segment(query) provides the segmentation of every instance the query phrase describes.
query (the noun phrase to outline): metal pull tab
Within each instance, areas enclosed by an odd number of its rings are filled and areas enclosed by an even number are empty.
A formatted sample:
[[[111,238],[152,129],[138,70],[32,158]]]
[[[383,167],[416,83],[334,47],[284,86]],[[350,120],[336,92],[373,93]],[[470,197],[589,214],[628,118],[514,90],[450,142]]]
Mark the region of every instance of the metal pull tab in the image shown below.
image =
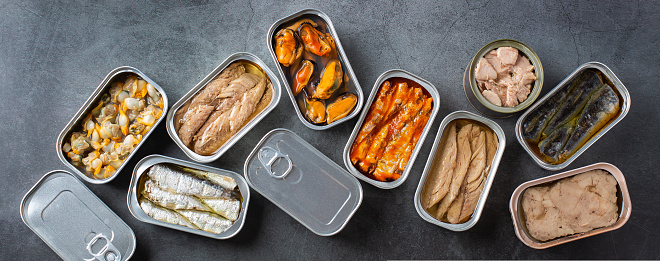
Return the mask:
[[[109,239],[101,233],[94,236],[89,242],[86,247],[89,253],[93,256],[98,260],[105,261],[117,261],[121,260],[121,255],[118,249],[111,243],[111,239]],[[101,246],[100,250],[96,243],[103,244],[103,241],[105,241],[105,245]],[[99,250],[95,254],[92,248]],[[94,260],[93,258],[89,260]]]
[[[269,146],[265,146],[260,149],[258,156],[259,160],[271,177],[278,179],[284,179],[292,170],[293,165],[292,162],[288,156]],[[286,170],[281,174],[277,174],[273,172],[273,164],[280,158],[287,160],[288,166]]]

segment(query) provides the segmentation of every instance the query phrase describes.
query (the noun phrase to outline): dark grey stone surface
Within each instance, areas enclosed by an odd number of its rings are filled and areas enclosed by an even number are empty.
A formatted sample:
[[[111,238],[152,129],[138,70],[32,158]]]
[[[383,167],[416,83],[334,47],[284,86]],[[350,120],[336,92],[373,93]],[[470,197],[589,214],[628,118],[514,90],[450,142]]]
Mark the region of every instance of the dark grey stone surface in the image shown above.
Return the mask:
[[[0,259],[57,259],[55,253],[22,223],[19,213],[20,199],[43,174],[55,169],[66,169],[54,152],[57,135],[109,71],[124,64],[138,68],[164,88],[172,104],[230,54],[246,50],[260,57],[273,70],[277,69],[266,47],[266,31],[276,20],[304,8],[318,8],[330,16],[364,92],[369,93],[377,77],[386,70],[401,67],[435,84],[442,96],[441,110],[405,184],[393,190],[381,190],[363,182],[364,202],[343,231],[332,237],[317,236],[254,191],[244,228],[234,239],[215,240],[141,222],[131,216],[125,202],[133,165],[143,157],[156,153],[189,160],[169,137],[162,123],[117,179],[105,185],[87,184],[94,193],[133,228],[137,238],[136,260],[254,259],[574,259],[660,259],[660,220],[658,127],[660,8],[659,1],[446,1],[392,2],[280,1],[272,2],[222,1],[21,1],[0,1],[0,177]],[[513,131],[517,117],[496,120],[507,133],[506,149],[480,222],[467,232],[453,232],[428,223],[420,218],[411,202],[439,124],[444,116],[455,110],[473,111],[462,90],[462,73],[470,58],[485,44],[500,37],[521,40],[537,52],[546,71],[542,96],[582,63],[596,60],[609,66],[627,87],[633,99],[629,115],[565,170],[600,162],[610,162],[625,173],[633,204],[632,218],[621,229],[545,250],[533,250],[515,237],[508,206],[512,191],[523,182],[556,173],[539,168],[517,142]],[[355,119],[327,131],[312,131],[300,123],[285,91],[276,109],[218,160],[209,165],[242,173],[243,163],[253,146],[272,128],[290,128],[342,166],[342,150],[355,124]]]

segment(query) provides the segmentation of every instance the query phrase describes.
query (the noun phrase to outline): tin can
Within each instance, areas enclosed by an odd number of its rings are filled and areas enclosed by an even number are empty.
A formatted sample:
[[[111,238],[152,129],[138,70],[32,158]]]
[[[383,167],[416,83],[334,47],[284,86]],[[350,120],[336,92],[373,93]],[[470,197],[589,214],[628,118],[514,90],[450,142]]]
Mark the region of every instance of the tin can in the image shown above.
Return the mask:
[[[528,110],[520,116],[516,124],[515,130],[516,136],[518,141],[536,163],[543,168],[549,170],[561,170],[571,163],[626,116],[630,108],[630,95],[627,89],[612,71],[604,64],[597,62],[589,62],[580,66]],[[620,105],[621,105],[619,115],[602,128],[593,136],[578,150],[569,158],[562,163],[558,164],[551,164],[543,160],[539,154],[532,149],[531,145],[525,139],[523,135],[523,125],[529,115],[552,97],[557,92],[564,88],[568,88],[570,83],[582,72],[590,69],[594,69],[602,73],[605,78],[603,80],[611,83],[614,90],[621,99]]]
[[[433,122],[439,111],[440,105],[440,97],[438,92],[434,85],[427,81],[413,74],[403,70],[398,69],[394,69],[385,72],[379,76],[375,83],[371,93],[366,104],[370,107],[374,101],[380,87],[386,80],[397,77],[404,78],[418,84],[429,93],[433,100],[433,109],[428,121],[426,124],[422,133],[409,160],[405,170],[397,180],[389,182],[378,181],[370,178],[361,173],[351,162],[350,157],[351,147],[355,140],[370,109],[365,109],[360,116],[348,141],[344,150],[343,157],[345,165],[349,172],[356,177],[370,184],[382,189],[391,189],[399,186],[405,181],[412,169],[413,164],[431,127]]]
[[[179,100],[175,103],[170,111],[167,115],[166,127],[169,135],[172,139],[188,157],[197,162],[206,163],[214,161],[220,157],[239,140],[273,110],[277,105],[280,99],[281,93],[281,88],[278,79],[272,71],[267,67],[263,61],[256,56],[250,53],[244,53],[240,52],[232,55],[227,58],[202,80]],[[262,71],[272,84],[273,88],[273,95],[270,104],[260,113],[248,122],[236,133],[211,155],[201,155],[195,152],[184,144],[179,137],[174,126],[174,117],[177,111],[187,102],[191,99],[211,81],[227,67],[234,62],[239,62],[254,67],[258,70]]]
[[[129,189],[127,196],[127,205],[129,210],[134,217],[140,221],[173,229],[217,239],[227,239],[236,235],[243,227],[247,213],[250,197],[250,191],[244,177],[234,172],[229,171],[206,166],[169,157],[160,155],[151,155],[144,158],[139,162],[135,166]],[[218,234],[183,226],[173,224],[154,219],[145,213],[140,206],[138,201],[139,191],[141,184],[141,179],[147,175],[147,170],[152,166],[161,163],[167,163],[218,174],[224,175],[232,178],[236,181],[242,197],[241,208],[238,218],[228,230]]]
[[[324,13],[316,9],[304,9],[281,19],[275,22],[270,28],[266,39],[268,48],[273,58],[283,82],[283,86],[287,90],[293,106],[301,122],[310,129],[317,130],[323,130],[331,128],[351,119],[358,115],[363,105],[363,92],[346,55],[330,18]],[[344,77],[343,84],[349,92],[356,94],[357,98],[357,103],[352,112],[346,116],[329,124],[323,125],[317,125],[312,123],[303,115],[305,111],[304,104],[297,101],[287,77],[284,69],[279,62],[275,53],[273,43],[275,34],[280,30],[282,25],[291,22],[305,18],[313,18],[322,20],[334,40],[338,57],[344,70]]]
[[[97,88],[60,133],[57,140],[56,147],[57,153],[60,160],[82,179],[93,184],[103,184],[112,181],[121,171],[158,125],[163,119],[168,109],[168,100],[164,91],[160,86],[137,69],[129,66],[123,66],[114,69],[108,74]],[[154,87],[161,95],[164,103],[162,115],[156,121],[151,128],[143,137],[141,141],[137,144],[133,150],[124,160],[120,167],[116,169],[115,173],[111,176],[105,179],[95,179],[88,176],[70,162],[65,156],[62,148],[65,143],[65,139],[70,136],[76,127],[81,125],[83,119],[95,106],[100,100],[102,95],[108,92],[113,82],[120,79],[124,79],[131,75],[135,75],[143,79]]]
[[[614,165],[607,163],[598,163],[534,180],[526,182],[517,187],[511,197],[509,207],[516,235],[523,243],[532,248],[539,249],[543,249],[599,234],[618,229],[627,222],[631,214],[631,200],[625,179],[623,173]],[[598,228],[590,231],[561,237],[544,242],[539,241],[530,236],[527,230],[524,220],[524,214],[522,206],[522,195],[527,188],[551,183],[561,179],[571,177],[588,171],[597,169],[604,170],[610,173],[617,180],[617,189],[619,217],[614,224],[607,227]]]
[[[359,181],[348,173],[337,164],[293,132],[286,129],[274,129],[265,135],[255,147],[246,160],[244,167],[244,174],[249,186],[259,193],[314,233],[320,236],[331,236],[337,234],[344,228],[361,204],[363,196],[363,191]]]
[[[487,118],[465,111],[456,111],[446,116],[441,123],[439,128],[430,154],[426,164],[414,197],[414,205],[419,215],[428,222],[453,231],[464,231],[469,229],[475,225],[478,221],[482,212],[505,148],[506,142],[505,134],[500,126],[495,122]],[[492,162],[486,178],[484,187],[482,191],[474,211],[470,219],[464,223],[454,224],[441,221],[430,215],[423,207],[421,201],[421,196],[433,165],[437,153],[447,127],[451,122],[460,119],[475,121],[484,125],[491,129],[496,135],[498,142],[497,150]]]
[[[36,234],[57,254],[64,260],[129,260],[136,250],[136,239],[133,230],[78,179],[68,172],[61,170],[55,170],[44,175],[26,194],[21,201],[20,214],[24,223]]]
[[[532,49],[523,43],[516,40],[506,39],[501,39],[489,43],[480,49],[467,66],[465,71],[463,85],[466,96],[471,105],[480,113],[489,117],[498,118],[506,118],[511,116],[515,113],[523,110],[533,104],[541,92],[544,79],[544,74],[542,65],[538,56]],[[497,48],[506,46],[513,47],[517,49],[525,55],[530,61],[534,67],[535,71],[536,79],[529,95],[526,100],[513,107],[496,106],[485,99],[479,90],[475,77],[476,67],[482,57],[492,50]]]

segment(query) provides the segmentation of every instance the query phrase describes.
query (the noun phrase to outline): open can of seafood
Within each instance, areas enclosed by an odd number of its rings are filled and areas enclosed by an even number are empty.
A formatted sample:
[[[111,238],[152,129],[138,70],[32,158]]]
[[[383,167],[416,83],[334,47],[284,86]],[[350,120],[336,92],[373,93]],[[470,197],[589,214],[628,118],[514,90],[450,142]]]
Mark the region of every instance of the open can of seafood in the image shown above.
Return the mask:
[[[300,120],[304,125],[314,130],[323,130],[331,128],[351,119],[358,115],[363,105],[363,92],[346,55],[330,18],[324,13],[316,9],[305,9],[276,21],[270,28],[267,37],[267,45],[277,67],[291,101]],[[305,99],[308,90],[295,94],[292,87],[298,83],[295,74],[303,68],[303,61],[312,67],[311,74],[316,76],[307,76],[307,81],[311,84],[316,81],[325,80],[325,72],[322,76],[317,72],[324,68],[312,69],[316,67],[331,67],[333,61],[338,61],[342,70],[335,70],[342,77],[337,77],[339,80],[330,96],[319,99]],[[324,56],[314,55],[301,49],[297,34],[293,30],[299,30],[302,24],[314,24],[314,28],[320,28],[335,46],[329,49],[331,54]],[[283,29],[293,27],[291,34],[296,42],[296,46],[300,48],[302,55],[289,65],[285,66],[280,62],[276,53],[276,37]],[[353,106],[345,107],[344,111],[338,112],[338,117],[332,118],[328,112],[328,120],[320,120],[315,123],[316,118],[312,119],[308,116],[312,109],[323,103],[324,108],[326,101],[337,104],[345,97],[350,97]],[[337,108],[343,108],[340,106],[333,106]]]
[[[628,220],[631,214],[631,200],[625,179],[623,173],[614,165],[607,163],[597,163],[591,165],[549,176],[526,182],[517,187],[511,197],[509,207],[516,235],[523,243],[532,248],[539,249],[543,249],[610,231],[615,230],[623,226]],[[526,190],[533,187],[554,184],[558,181],[566,178],[570,178],[583,173],[594,170],[602,170],[612,175],[616,181],[616,194],[617,218],[615,222],[608,226],[598,228],[585,232],[563,236],[545,241],[538,240],[531,235],[528,229],[526,221],[525,213],[523,209],[523,196]],[[594,188],[589,188],[590,192]]]
[[[20,214],[24,223],[35,233],[57,254],[64,260],[129,260],[136,250],[136,239],[134,233],[128,225],[119,217],[77,178],[67,171],[55,170],[44,175],[27,193],[22,200],[20,208]]]
[[[109,73],[59,134],[56,145],[57,154],[61,161],[82,179],[90,183],[97,184],[108,183],[117,176],[162,120],[168,109],[168,99],[163,89],[156,83],[136,68],[128,66],[123,66],[114,69]],[[82,167],[76,167],[67,157],[76,146],[67,139],[73,140],[73,134],[82,136],[86,149],[82,149],[81,154],[95,146],[90,144],[96,136],[105,142],[98,141],[98,149],[87,154],[87,159],[91,159],[89,165],[94,164],[91,154],[97,155],[96,160],[104,156],[109,154],[110,164],[102,163],[104,172],[111,173],[107,168],[113,165],[114,173],[104,178],[95,178],[96,175]],[[96,128],[87,129],[87,138],[76,131],[85,131],[86,125],[84,121],[96,123]],[[102,118],[102,114],[116,115],[116,120],[106,117],[103,122],[94,122]],[[119,132],[120,137],[103,137],[114,130]],[[112,110],[106,110],[99,105],[109,99],[106,105],[116,109]],[[131,79],[136,79],[130,85],[138,88],[126,91],[126,87]],[[124,86],[124,90],[120,87],[117,95],[113,94],[117,87],[117,82]],[[126,117],[126,126],[119,124],[121,116]],[[141,81],[145,81],[146,85],[142,91],[138,90]],[[127,105],[129,100],[137,104],[136,109],[132,109],[131,105]],[[152,117],[151,113],[145,113],[155,111],[157,117]],[[134,120],[129,119],[134,112],[136,115]],[[119,159],[114,159],[115,154],[120,154]],[[144,100],[148,101],[149,105],[145,107]],[[119,98],[122,94],[126,94],[127,97]],[[109,123],[108,127],[109,131],[106,131],[106,123]],[[73,155],[81,158],[85,155]],[[89,119],[91,114],[95,119]],[[128,137],[133,137],[129,143]],[[123,99],[120,103],[119,99]],[[147,117],[151,117],[148,121]],[[116,162],[120,164],[112,164]]]
[[[414,198],[414,205],[419,215],[428,222],[453,231],[464,231],[469,229],[475,225],[478,221],[482,212],[505,148],[506,142],[505,134],[500,126],[495,122],[487,118],[465,111],[456,111],[446,116],[441,123],[418,186]],[[448,133],[447,129],[450,124],[455,124],[459,121],[463,121],[475,125],[492,132],[497,143],[496,149],[492,153],[492,161],[485,164],[484,172],[487,176],[482,180],[483,187],[474,208],[472,214],[467,216],[470,218],[461,223],[451,223],[435,217],[424,208],[422,201],[423,194],[426,186],[430,184],[432,176],[438,178],[433,172],[438,170],[435,166],[440,164],[439,161],[444,161],[441,145],[446,143]]]
[[[133,216],[140,221],[216,239],[227,239],[236,235],[243,228],[250,198],[250,191],[247,184],[242,176],[234,172],[215,168],[160,155],[150,155],[138,162],[135,167],[127,196],[127,202],[128,208]],[[227,192],[225,185],[212,178],[215,177],[228,178],[235,190],[238,189],[239,195]],[[195,193],[209,192],[219,187],[214,183],[223,184],[220,189],[224,194],[218,199],[211,195],[200,195]],[[240,205],[235,206],[224,199],[228,195],[232,196],[231,201],[240,200]],[[170,221],[179,221],[178,224],[170,223],[152,217],[152,215]]]
[[[413,164],[431,127],[433,122],[439,111],[440,105],[440,97],[438,92],[434,85],[427,81],[409,72],[398,69],[393,69],[382,73],[376,81],[372,90],[367,100],[368,109],[363,110],[345,147],[343,155],[343,159],[346,167],[351,174],[365,182],[382,189],[389,189],[396,188],[404,182],[412,169]],[[412,140],[401,146],[410,145],[414,146],[411,152],[409,158],[405,163],[399,177],[392,181],[380,181],[372,178],[362,173],[353,163],[351,159],[351,153],[353,145],[360,133],[367,118],[376,102],[376,96],[378,96],[384,82],[392,82],[392,90],[400,82],[408,82],[421,88],[424,96],[429,96],[432,100],[432,107],[427,121],[423,127],[419,126],[420,128],[414,131],[422,130],[415,145]],[[414,121],[415,116],[409,118]],[[393,92],[387,95],[391,96]]]
[[[281,88],[277,77],[258,57],[250,53],[239,52],[232,55],[227,58],[178,101],[173,106],[167,116],[166,126],[169,135],[188,157],[197,162],[206,163],[214,161],[220,157],[276,107],[280,99],[281,93]],[[243,125],[237,131],[234,126],[229,127],[233,118],[232,108],[249,102],[249,95],[245,100],[241,99],[234,102],[236,94],[238,87],[230,88],[235,81],[248,82],[241,77],[249,75],[256,75],[267,81],[261,99],[249,106],[255,106],[251,114],[246,117],[239,115],[243,110],[233,110],[238,112],[234,118],[243,120]],[[204,148],[198,151],[197,144],[208,136],[209,144],[215,142],[222,143],[214,145],[210,149]],[[207,88],[217,87],[221,85],[229,87],[219,90],[220,94],[204,93]],[[202,113],[203,109],[193,110],[191,106],[199,108],[205,107],[210,109],[204,117],[195,116],[193,112]],[[199,102],[199,106],[189,104],[203,99],[196,99],[203,95],[214,98],[215,99],[206,99],[210,103]],[[226,70],[234,70],[234,66],[240,66],[243,73],[239,75],[233,71],[225,73]],[[183,129],[189,129],[185,138],[190,146],[186,146],[180,135],[184,135]],[[220,132],[230,131],[231,133],[216,134],[212,130],[215,125]],[[250,94],[256,87],[253,87],[244,92]],[[228,97],[215,97],[223,94]],[[262,83],[255,81],[257,86]],[[236,77],[229,75],[233,73]],[[193,116],[188,116],[189,112]],[[267,98],[271,99],[268,103]],[[206,135],[207,130],[210,134]]]
[[[604,64],[597,62],[589,62],[580,66],[528,110],[522,114],[516,123],[515,132],[518,141],[536,163],[543,168],[549,170],[560,170],[566,167],[585,151],[626,116],[630,108],[631,103],[629,92],[623,84],[611,70]],[[574,81],[577,82],[580,76],[587,72],[594,72],[600,76],[605,85],[610,85],[614,93],[618,98],[618,109],[613,118],[606,123],[569,157],[565,158],[563,162],[554,163],[550,162],[544,158],[537,145],[525,137],[525,126],[532,128],[537,128],[543,124],[538,122],[527,123],[532,119],[535,114],[544,115],[550,115],[549,118],[559,112],[543,112],[539,111],[544,107],[563,108],[569,108],[569,105],[543,106],[547,103],[556,102],[554,97],[559,97],[563,92],[566,97],[577,96],[567,92]],[[550,124],[546,121],[543,126]]]
[[[331,236],[340,232],[345,226],[361,204],[363,196],[363,191],[359,181],[330,159],[290,130],[284,129],[274,129],[265,135],[247,158],[244,168],[244,175],[249,185],[315,234],[322,236]]]
[[[464,75],[463,83],[464,91],[469,102],[478,112],[489,117],[498,118],[505,118],[525,109],[532,105],[541,92],[544,79],[544,74],[542,65],[538,56],[532,49],[523,43],[515,40],[507,39],[501,39],[489,43],[480,49],[467,66]],[[483,91],[488,91],[492,99],[498,99],[496,92],[487,89],[478,84],[476,74],[477,68],[483,58],[488,67],[490,65],[491,64],[483,57],[501,47],[511,47],[517,49],[520,53],[516,62],[510,67],[512,72],[508,73],[502,73],[504,66],[496,68],[492,71],[498,77],[502,78],[502,75],[514,75],[513,81],[526,79],[524,75],[515,69],[521,61],[523,56],[532,66],[535,78],[532,83],[530,92],[518,90],[516,96],[520,93],[526,98],[521,101],[516,97],[511,105],[516,104],[515,106],[509,107],[494,104],[484,97]],[[519,88],[524,88],[517,83],[512,86]],[[526,73],[528,70],[521,70]],[[497,57],[495,55],[490,57]]]

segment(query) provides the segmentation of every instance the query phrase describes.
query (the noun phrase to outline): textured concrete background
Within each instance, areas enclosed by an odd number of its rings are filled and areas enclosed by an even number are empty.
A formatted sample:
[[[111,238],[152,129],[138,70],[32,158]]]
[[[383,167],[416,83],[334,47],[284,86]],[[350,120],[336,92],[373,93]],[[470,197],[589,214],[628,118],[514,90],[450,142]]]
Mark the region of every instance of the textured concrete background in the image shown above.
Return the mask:
[[[56,254],[21,222],[18,208],[22,197],[42,175],[53,169],[66,169],[55,153],[56,136],[111,69],[124,65],[135,66],[162,86],[173,104],[224,59],[235,52],[248,51],[260,57],[273,70],[277,69],[266,47],[266,32],[274,21],[304,8],[318,8],[330,16],[364,92],[368,95],[377,77],[388,69],[401,68],[425,78],[438,88],[442,101],[440,112],[405,184],[393,190],[381,190],[363,182],[364,202],[343,231],[332,237],[318,237],[253,190],[245,227],[234,239],[215,240],[140,222],[130,215],[125,202],[133,165],[142,158],[155,153],[189,160],[169,137],[162,123],[117,179],[105,185],[87,185],[134,230],[137,238],[136,260],[250,259],[555,259],[660,259],[658,176],[658,92],[660,10],[658,1],[441,1],[357,3],[338,1],[223,2],[201,1],[0,1],[0,179],[0,259],[56,259]],[[542,96],[580,65],[594,60],[608,65],[627,87],[632,97],[632,107],[627,117],[566,169],[572,169],[597,162],[610,162],[625,173],[633,204],[632,218],[621,229],[545,250],[534,250],[522,244],[515,236],[508,208],[511,193],[522,182],[556,173],[539,168],[517,142],[513,131],[517,117],[496,120],[507,133],[506,149],[480,222],[467,232],[451,232],[420,219],[411,202],[441,119],[455,110],[473,111],[462,90],[462,73],[469,60],[485,43],[502,38],[518,39],[537,51],[546,73]],[[300,122],[285,91],[277,108],[223,156],[209,165],[242,173],[243,162],[257,141],[272,128],[290,128],[342,166],[342,150],[355,124],[355,119],[327,131],[311,131]]]

